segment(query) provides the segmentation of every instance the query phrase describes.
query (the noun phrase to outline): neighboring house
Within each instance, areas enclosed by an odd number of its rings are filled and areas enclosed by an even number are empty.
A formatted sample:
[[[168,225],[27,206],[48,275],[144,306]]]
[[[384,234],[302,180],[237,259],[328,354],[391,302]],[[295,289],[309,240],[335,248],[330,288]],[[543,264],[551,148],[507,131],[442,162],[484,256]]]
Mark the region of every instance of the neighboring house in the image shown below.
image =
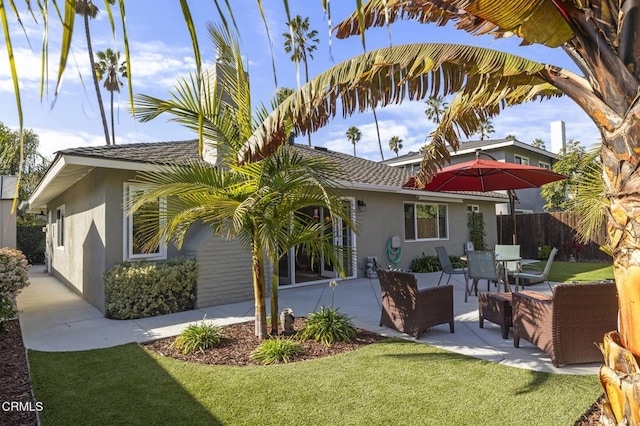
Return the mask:
[[[159,247],[156,253],[144,254],[137,251],[135,222],[123,210],[123,203],[129,193],[137,188],[131,183],[138,171],[153,171],[161,164],[176,164],[191,160],[204,161],[198,157],[197,141],[186,141],[104,146],[69,149],[58,152],[49,169],[29,200],[30,211],[47,211],[47,270],[104,312],[103,273],[121,261],[144,259],[152,260],[169,258],[181,255],[195,257],[199,265],[196,305],[200,307],[249,300],[253,297],[249,252],[236,241],[229,241],[213,236],[205,225],[190,231],[181,250],[173,246]],[[468,239],[467,211],[484,212],[489,246],[494,245],[496,232],[495,203],[504,201],[505,197],[497,193],[435,193],[403,189],[402,185],[411,176],[407,170],[318,148],[294,145],[303,155],[322,155],[336,162],[350,177],[340,190],[358,228],[358,234],[339,223],[334,224],[335,243],[352,248],[354,254],[350,260],[348,278],[365,277],[366,257],[375,256],[382,267],[387,267],[387,244],[393,236],[398,236],[403,254],[396,267],[408,268],[412,259],[423,254],[435,255],[434,246],[443,245],[453,254],[462,254],[464,242]],[[321,258],[312,263],[305,254],[293,250],[278,265],[282,286],[332,279],[336,276],[330,264],[325,264]],[[332,219],[320,208],[310,208],[308,214],[318,220]]]
[[[551,152],[533,146],[513,138],[484,140],[461,142],[458,150],[454,153],[450,147],[451,157],[451,165],[475,159],[476,155],[476,150],[480,149],[487,154],[499,161],[536,166],[550,169],[556,160],[556,155]],[[519,201],[516,205],[516,213],[543,213],[546,202],[541,196],[539,188],[517,190],[516,194]],[[381,162],[395,167],[400,167],[411,173],[419,171],[422,153],[408,152],[410,153]],[[496,214],[510,214],[508,203],[496,204]],[[481,154],[481,158],[488,159],[490,158]]]

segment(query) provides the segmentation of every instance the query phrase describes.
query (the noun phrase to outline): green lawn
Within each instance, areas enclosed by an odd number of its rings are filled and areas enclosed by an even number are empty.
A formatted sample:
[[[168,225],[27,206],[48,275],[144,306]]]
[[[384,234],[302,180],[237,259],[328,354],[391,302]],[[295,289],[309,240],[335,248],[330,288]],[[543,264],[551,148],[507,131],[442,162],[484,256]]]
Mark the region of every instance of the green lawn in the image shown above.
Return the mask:
[[[559,282],[580,281],[594,281],[609,280],[613,279],[613,271],[611,263],[568,262],[558,261],[554,261],[548,277],[549,281]],[[544,268],[546,261],[534,263],[540,268]]]
[[[514,368],[472,358],[409,341],[392,340],[333,357],[303,362],[263,367],[235,367],[196,365],[154,355],[136,344],[82,352],[53,353],[29,351],[36,398],[45,404],[41,416],[43,425],[119,425],[179,424],[270,425],[388,425],[392,424],[413,425],[572,425],[602,393],[597,377],[549,374]]]

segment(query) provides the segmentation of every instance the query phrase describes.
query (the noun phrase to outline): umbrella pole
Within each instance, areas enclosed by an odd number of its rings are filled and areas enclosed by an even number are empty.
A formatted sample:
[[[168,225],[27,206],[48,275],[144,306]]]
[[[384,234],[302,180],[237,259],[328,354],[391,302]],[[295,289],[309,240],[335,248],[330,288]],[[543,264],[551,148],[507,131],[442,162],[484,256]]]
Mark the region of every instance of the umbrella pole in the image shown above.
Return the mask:
[[[515,203],[515,195],[513,190],[508,190],[509,200],[510,212],[512,223],[511,221],[512,227],[512,244],[516,245],[517,243],[516,232],[516,226]]]

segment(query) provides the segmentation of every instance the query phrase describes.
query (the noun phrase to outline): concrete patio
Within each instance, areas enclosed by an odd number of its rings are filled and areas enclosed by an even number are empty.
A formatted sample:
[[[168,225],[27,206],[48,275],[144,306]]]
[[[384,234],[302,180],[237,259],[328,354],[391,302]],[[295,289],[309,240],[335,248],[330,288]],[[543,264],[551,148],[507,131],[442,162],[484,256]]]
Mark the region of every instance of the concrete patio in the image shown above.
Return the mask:
[[[26,348],[43,351],[74,351],[108,347],[133,342],[140,342],[177,335],[187,324],[206,319],[220,325],[252,320],[254,310],[253,301],[205,308],[173,314],[134,320],[107,320],[99,311],[57,280],[44,272],[42,266],[34,266],[30,272],[30,284],[17,298],[24,341]],[[499,326],[486,321],[483,329],[479,329],[477,297],[471,296],[468,302],[464,303],[464,284],[462,278],[454,276],[450,281],[454,286],[455,333],[449,333],[449,327],[445,324],[434,327],[416,341],[466,355],[514,367],[560,374],[597,374],[600,364],[587,364],[555,368],[546,354],[528,342],[522,340],[519,349],[514,348],[512,339],[502,339]],[[360,278],[339,283],[334,294],[334,306],[352,318],[356,326],[388,336],[415,339],[379,325],[381,308],[380,291],[377,279]],[[294,288],[280,290],[280,308],[292,308],[296,316],[305,316],[322,306],[331,306],[332,290],[326,283]],[[440,272],[428,274],[417,274],[420,287],[436,285]],[[546,284],[537,284],[527,289],[549,293],[549,289]],[[482,282],[479,289],[486,289],[486,283]]]

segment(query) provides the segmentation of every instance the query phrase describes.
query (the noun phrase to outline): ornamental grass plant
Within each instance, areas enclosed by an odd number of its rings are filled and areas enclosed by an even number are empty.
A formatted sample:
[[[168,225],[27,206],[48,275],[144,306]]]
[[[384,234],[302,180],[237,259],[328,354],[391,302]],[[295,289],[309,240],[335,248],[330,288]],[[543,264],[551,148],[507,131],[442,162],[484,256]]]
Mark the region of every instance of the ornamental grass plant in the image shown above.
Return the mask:
[[[321,306],[318,312],[311,313],[308,317],[305,326],[296,335],[303,341],[309,339],[329,345],[338,342],[349,342],[356,336],[357,332],[350,318],[343,314],[339,313],[337,308]]]
[[[221,328],[209,323],[204,322],[206,317],[199,323],[193,324],[189,324],[185,330],[178,336],[170,346],[180,351],[184,354],[189,354],[196,351],[204,352],[207,349],[212,348],[220,342],[222,332]]]
[[[301,354],[303,350],[299,343],[289,337],[285,337],[275,336],[262,342],[259,347],[252,351],[250,358],[253,360],[259,361],[266,365],[278,363],[288,363],[297,355]]]

